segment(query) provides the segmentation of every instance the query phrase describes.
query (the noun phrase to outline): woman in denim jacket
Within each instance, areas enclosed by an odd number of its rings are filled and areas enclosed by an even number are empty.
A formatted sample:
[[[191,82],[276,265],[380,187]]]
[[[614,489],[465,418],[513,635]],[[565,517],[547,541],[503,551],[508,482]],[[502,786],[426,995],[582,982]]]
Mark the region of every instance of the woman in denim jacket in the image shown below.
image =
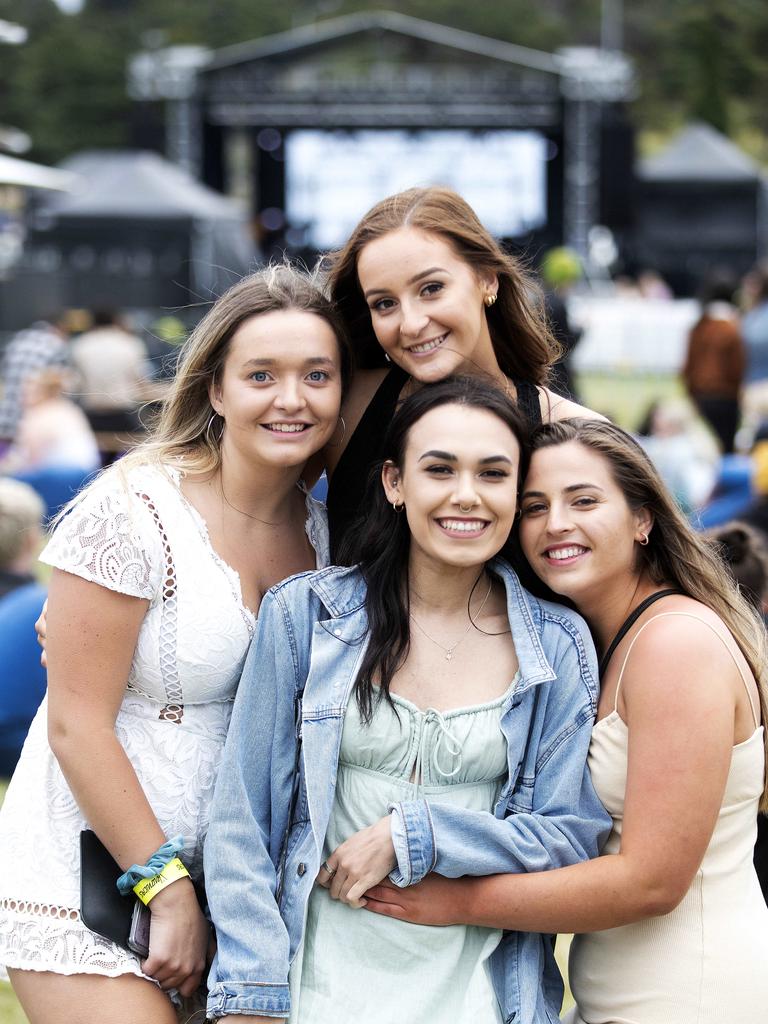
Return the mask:
[[[449,877],[544,870],[595,857],[610,822],[592,787],[585,761],[597,703],[597,666],[588,630],[577,614],[527,594],[506,562],[493,559],[508,539],[515,512],[522,430],[517,412],[499,391],[475,380],[457,379],[422,389],[403,404],[389,430],[381,486],[372,490],[369,515],[358,542],[360,566],[302,574],[272,589],[261,605],[257,633],[242,677],[217,787],[206,846],[206,884],[219,944],[210,979],[209,1014],[250,1022],[286,1018],[308,1024],[408,1021],[436,1024],[547,1024],[557,1021],[563,990],[548,935],[470,927],[430,928],[357,913],[369,888],[387,877],[406,887],[433,871]]]

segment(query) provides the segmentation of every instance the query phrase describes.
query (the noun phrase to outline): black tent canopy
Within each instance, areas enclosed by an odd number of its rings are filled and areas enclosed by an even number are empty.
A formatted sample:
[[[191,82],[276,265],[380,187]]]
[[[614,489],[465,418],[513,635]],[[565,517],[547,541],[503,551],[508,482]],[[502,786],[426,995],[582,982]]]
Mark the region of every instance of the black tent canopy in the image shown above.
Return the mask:
[[[238,203],[200,184],[179,167],[148,151],[95,151],[76,154],[61,164],[85,184],[73,193],[46,199],[36,210],[24,261],[25,272],[50,274],[57,282],[62,306],[134,308],[177,307],[212,299],[253,266],[255,252],[248,228],[248,216]]]

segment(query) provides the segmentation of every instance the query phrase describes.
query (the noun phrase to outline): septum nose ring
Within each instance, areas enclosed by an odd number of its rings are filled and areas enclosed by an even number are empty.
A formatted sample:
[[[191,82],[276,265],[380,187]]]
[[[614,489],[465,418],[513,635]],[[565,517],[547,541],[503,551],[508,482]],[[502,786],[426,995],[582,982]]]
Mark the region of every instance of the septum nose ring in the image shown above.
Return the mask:
[[[460,512],[464,513],[468,513],[472,511],[473,506],[471,505],[468,507],[462,506],[464,505],[459,504],[459,508]]]

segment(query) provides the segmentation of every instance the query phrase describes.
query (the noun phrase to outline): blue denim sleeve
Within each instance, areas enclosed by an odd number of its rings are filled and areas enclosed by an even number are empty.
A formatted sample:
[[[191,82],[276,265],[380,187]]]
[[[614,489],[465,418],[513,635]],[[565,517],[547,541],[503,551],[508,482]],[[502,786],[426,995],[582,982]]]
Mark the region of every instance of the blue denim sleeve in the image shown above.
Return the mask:
[[[506,817],[499,818],[491,813],[467,810],[434,801],[415,800],[396,803],[390,808],[397,865],[389,878],[400,887],[417,883],[431,870],[448,877],[539,871],[564,866],[596,856],[610,829],[611,820],[594,791],[586,762],[594,719],[593,706],[582,678],[580,662],[575,644],[568,644],[553,665],[558,678],[548,684],[549,692],[537,751],[535,777],[518,779],[514,794],[508,797]]]
[[[290,940],[276,903],[275,845],[283,833],[290,802],[294,728],[293,696],[296,691],[295,645],[289,621],[276,594],[268,593],[261,604],[257,627],[241,677],[212,803],[209,828],[204,849],[206,891],[217,936],[217,951],[209,976],[208,1014],[214,1017],[237,1013],[285,1017],[290,1013],[288,977]]]

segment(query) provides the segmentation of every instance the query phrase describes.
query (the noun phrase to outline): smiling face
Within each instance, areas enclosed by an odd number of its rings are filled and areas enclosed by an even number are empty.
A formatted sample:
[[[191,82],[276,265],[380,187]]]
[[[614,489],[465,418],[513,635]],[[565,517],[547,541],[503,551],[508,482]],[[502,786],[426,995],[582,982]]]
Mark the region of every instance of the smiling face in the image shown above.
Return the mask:
[[[398,505],[404,504],[411,535],[411,559],[429,560],[440,565],[458,567],[481,566],[501,549],[507,539],[514,521],[520,448],[516,438],[508,426],[493,413],[474,407],[446,404],[426,412],[409,430],[402,468],[388,462],[383,469],[382,478],[388,500]]]
[[[210,392],[211,405],[225,422],[222,444],[222,454],[236,454],[257,464],[288,466],[301,465],[329,440],[338,422],[341,393],[341,380],[339,346],[335,334],[327,322],[315,314],[299,310],[280,310],[254,316],[241,323],[232,337],[221,376]]]
[[[499,372],[484,310],[484,297],[498,292],[498,281],[494,274],[473,270],[442,237],[411,227],[405,227],[390,232],[367,244],[360,252],[357,265],[359,282],[371,314],[373,329],[380,344],[391,359],[420,382],[435,382],[457,372]]]
[[[520,537],[524,553],[535,572],[554,592],[570,598],[581,608],[589,608],[611,591],[611,586],[634,585],[641,573],[637,565],[637,545],[650,531],[653,521],[646,509],[632,511],[612,474],[610,464],[604,456],[576,441],[565,442],[534,451],[522,491]]]

